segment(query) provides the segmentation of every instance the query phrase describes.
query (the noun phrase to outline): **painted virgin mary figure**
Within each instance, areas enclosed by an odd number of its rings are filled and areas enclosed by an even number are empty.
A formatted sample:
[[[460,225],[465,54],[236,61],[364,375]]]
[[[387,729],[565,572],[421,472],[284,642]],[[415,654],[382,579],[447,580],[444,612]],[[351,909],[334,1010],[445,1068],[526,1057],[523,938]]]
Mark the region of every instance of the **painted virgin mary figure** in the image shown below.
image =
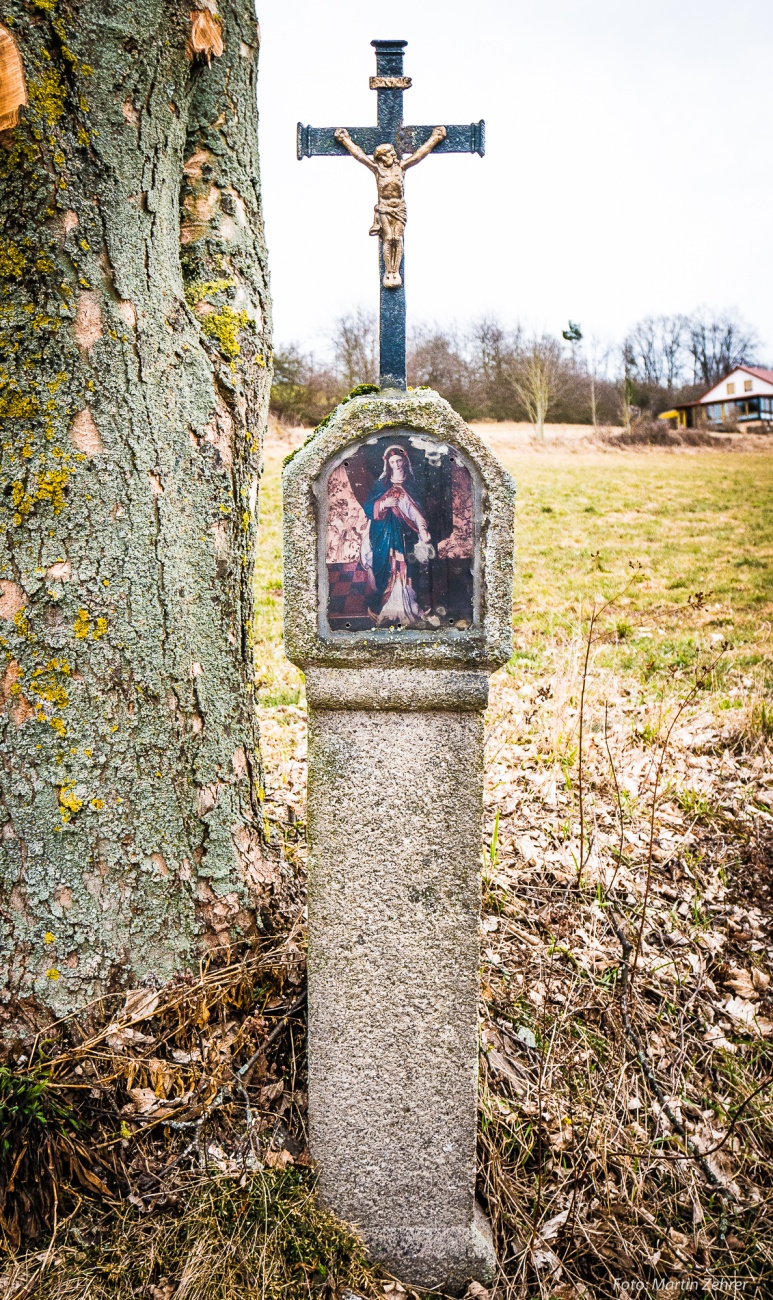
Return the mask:
[[[412,557],[423,563],[434,557],[435,551],[430,541],[430,530],[415,485],[412,467],[408,455],[400,445],[392,445],[383,454],[383,469],[363,507],[369,523],[363,535],[361,559],[380,602],[379,612],[370,611],[377,625],[394,624],[408,627],[422,625],[427,613],[419,606],[407,567],[407,556],[413,551]]]

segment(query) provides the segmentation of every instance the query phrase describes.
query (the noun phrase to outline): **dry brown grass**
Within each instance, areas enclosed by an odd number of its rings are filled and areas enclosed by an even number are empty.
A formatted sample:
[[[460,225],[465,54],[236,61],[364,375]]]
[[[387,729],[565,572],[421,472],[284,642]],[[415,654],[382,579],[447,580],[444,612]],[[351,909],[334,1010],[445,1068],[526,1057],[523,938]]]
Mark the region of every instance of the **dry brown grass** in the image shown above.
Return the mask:
[[[759,731],[744,750],[745,720],[723,728],[701,702],[692,701],[678,718],[664,755],[663,744],[680,705],[672,699],[642,710],[610,672],[591,670],[585,694],[585,849],[580,849],[578,721],[582,645],[568,648],[563,671],[525,690],[502,676],[496,683],[490,710],[486,898],[484,913],[482,1184],[499,1236],[503,1295],[615,1295],[622,1284],[677,1285],[690,1280],[700,1292],[735,1278],[746,1295],[765,1296],[773,1278],[771,1206],[773,1122],[770,1082],[772,1021],[770,908],[771,819],[759,801],[769,799],[769,750]]]
[[[4,1156],[0,1181],[0,1226],[6,1256],[0,1283],[2,1300],[79,1300],[85,1296],[107,1300],[226,1300],[330,1295],[346,1285],[374,1295],[374,1274],[356,1237],[317,1205],[306,1140],[306,1088],[304,1044],[305,965],[299,926],[257,950],[228,949],[210,955],[198,974],[187,973],[159,988],[149,986],[103,1000],[50,1027],[0,1075],[0,1137]]]

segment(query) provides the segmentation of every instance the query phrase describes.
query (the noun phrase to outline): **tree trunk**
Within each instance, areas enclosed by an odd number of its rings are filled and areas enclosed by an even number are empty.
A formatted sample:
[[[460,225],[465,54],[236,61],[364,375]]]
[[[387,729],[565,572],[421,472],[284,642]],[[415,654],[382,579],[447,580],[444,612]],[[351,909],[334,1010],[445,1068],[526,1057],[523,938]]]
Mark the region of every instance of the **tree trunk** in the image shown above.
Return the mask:
[[[9,956],[5,983],[14,1013],[66,1012],[100,993],[154,976],[164,979],[210,946],[254,929],[277,881],[261,854],[260,780],[250,637],[259,467],[270,380],[270,316],[258,174],[256,83],[258,33],[251,0],[226,0],[217,19],[212,0],[14,0],[7,0],[3,21],[22,55],[28,104],[0,138],[0,416],[3,479],[0,500],[0,703],[2,943]]]

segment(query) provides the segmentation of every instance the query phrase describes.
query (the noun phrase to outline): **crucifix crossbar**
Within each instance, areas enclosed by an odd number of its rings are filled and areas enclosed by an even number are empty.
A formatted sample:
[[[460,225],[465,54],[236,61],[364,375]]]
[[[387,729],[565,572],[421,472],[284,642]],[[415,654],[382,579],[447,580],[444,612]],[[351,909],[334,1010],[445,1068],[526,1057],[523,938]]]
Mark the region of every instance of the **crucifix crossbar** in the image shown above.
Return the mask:
[[[449,126],[407,126],[403,124],[403,91],[411,87],[411,78],[403,76],[404,41],[374,41],[378,74],[370,79],[370,87],[378,92],[378,121],[375,127],[321,128],[297,124],[297,159],[315,156],[352,156],[375,174],[379,196],[370,233],[379,236],[380,294],[380,384],[382,389],[406,389],[406,314],[403,239],[406,216],[403,173],[431,153],[477,153],[482,157],[485,150],[485,122]]]

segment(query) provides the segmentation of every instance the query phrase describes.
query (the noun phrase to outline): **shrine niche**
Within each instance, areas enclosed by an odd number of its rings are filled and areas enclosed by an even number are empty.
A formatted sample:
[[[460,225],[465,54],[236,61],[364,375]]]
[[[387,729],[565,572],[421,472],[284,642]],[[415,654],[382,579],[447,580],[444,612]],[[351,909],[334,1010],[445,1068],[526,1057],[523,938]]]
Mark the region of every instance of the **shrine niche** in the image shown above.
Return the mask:
[[[474,626],[479,617],[477,606],[479,531],[479,496],[473,471],[455,447],[406,429],[394,429],[349,448],[323,470],[318,498],[322,505],[319,594],[321,621],[331,633],[361,633],[368,630],[442,632],[457,635]]]

